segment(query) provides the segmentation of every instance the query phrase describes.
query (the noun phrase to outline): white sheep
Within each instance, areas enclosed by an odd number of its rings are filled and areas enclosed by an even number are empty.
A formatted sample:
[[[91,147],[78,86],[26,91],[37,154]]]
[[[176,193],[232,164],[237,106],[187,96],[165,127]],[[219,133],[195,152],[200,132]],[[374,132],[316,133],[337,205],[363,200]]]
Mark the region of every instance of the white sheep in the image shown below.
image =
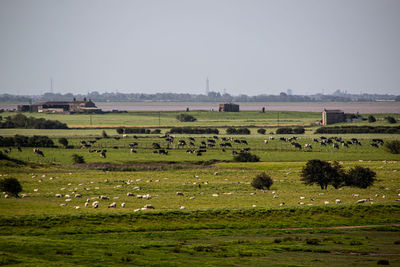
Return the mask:
[[[116,208],[116,202],[114,202],[112,203],[107,207],[110,208]]]
[[[125,203],[121,203],[121,207],[124,208],[125,208],[126,203],[125,205]]]

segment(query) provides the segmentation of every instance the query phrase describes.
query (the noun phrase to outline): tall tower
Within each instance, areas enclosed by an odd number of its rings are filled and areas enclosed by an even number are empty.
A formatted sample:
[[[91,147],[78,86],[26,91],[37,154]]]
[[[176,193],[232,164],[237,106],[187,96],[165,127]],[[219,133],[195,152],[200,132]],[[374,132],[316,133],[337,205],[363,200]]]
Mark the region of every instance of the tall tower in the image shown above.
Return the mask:
[[[209,80],[207,76],[206,83],[206,95],[208,95],[209,91]]]

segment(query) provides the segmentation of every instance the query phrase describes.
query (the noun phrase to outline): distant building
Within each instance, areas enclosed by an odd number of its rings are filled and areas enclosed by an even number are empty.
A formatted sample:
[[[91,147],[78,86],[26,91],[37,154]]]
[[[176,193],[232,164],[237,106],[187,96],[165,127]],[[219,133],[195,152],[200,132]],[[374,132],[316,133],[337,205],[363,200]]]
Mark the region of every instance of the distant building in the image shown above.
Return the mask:
[[[239,105],[231,103],[222,103],[224,104],[219,104],[219,112],[239,112]]]
[[[346,118],[344,112],[340,110],[328,110],[324,109],[322,113],[322,125],[326,125],[344,122],[346,121]]]
[[[60,101],[56,101],[38,102],[28,105],[18,105],[18,111],[23,112],[58,113],[68,113],[66,114],[75,113],[100,113],[103,111],[97,107],[89,98],[88,102],[85,97],[83,101],[78,101],[74,98],[72,102]]]

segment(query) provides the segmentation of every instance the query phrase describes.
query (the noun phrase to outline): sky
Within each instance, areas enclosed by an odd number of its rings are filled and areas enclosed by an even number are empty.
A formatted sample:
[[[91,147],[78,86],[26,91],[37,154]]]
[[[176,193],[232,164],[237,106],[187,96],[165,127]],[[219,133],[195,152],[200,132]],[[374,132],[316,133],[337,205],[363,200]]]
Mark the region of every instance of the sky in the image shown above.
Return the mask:
[[[208,76],[211,91],[240,95],[278,94],[291,89],[294,94],[330,94],[337,90],[356,93],[400,94],[400,0],[214,0],[58,0],[0,0],[0,93],[32,95],[51,91],[51,78],[54,93],[118,92],[123,93],[160,93],[164,92],[205,94],[206,80]]]

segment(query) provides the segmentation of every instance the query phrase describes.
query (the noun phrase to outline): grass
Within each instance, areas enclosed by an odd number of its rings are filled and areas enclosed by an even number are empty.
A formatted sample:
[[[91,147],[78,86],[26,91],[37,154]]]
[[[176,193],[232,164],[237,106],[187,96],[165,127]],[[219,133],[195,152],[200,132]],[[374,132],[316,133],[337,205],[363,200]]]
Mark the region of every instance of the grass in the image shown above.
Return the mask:
[[[28,129],[0,129],[0,135],[28,134],[50,135],[58,146],[58,137],[66,137],[74,149],[54,148],[41,148],[46,157],[35,156],[31,148],[22,148],[22,153],[13,148],[8,157],[26,162],[26,164],[5,160],[0,161],[0,177],[15,177],[22,183],[24,198],[7,198],[0,194],[0,265],[43,266],[58,264],[69,266],[83,265],[106,266],[120,265],[177,266],[197,265],[214,266],[250,265],[255,266],[302,266],[375,265],[380,261],[388,261],[393,266],[400,265],[400,227],[399,182],[400,156],[389,153],[382,148],[374,148],[368,145],[374,137],[389,140],[399,139],[399,135],[341,135],[343,139],[359,138],[363,146],[334,149],[330,146],[322,147],[313,141],[315,128],[310,127],[297,141],[303,146],[309,143],[313,145],[312,151],[298,150],[288,143],[276,140],[283,136],[257,134],[254,126],[251,135],[234,137],[247,140],[248,145],[236,144],[222,152],[217,141],[217,148],[210,148],[201,156],[186,153],[187,148],[177,148],[178,140],[183,139],[190,143],[187,135],[177,135],[168,155],[153,154],[152,144],[156,142],[165,148],[167,142],[154,135],[116,139],[112,138],[97,140],[92,149],[107,149],[106,159],[79,147],[81,140],[89,141],[101,135],[102,129],[40,130]],[[307,160],[314,159],[337,160],[346,170],[357,165],[370,168],[377,173],[377,181],[369,189],[347,188],[322,190],[317,186],[304,186],[300,180],[300,173]],[[226,114],[198,111],[199,124],[220,128],[222,133],[227,125],[254,125],[264,123],[270,127],[266,132],[277,130],[272,126],[274,114],[263,114],[256,112],[245,112],[238,114]],[[93,115],[92,121],[100,120],[102,127],[124,123],[153,125],[158,118],[158,112],[130,112],[125,114]],[[263,170],[275,180],[270,190],[265,192],[251,188],[250,181]],[[261,162],[251,163],[232,162],[232,152],[246,147],[261,158]],[[306,123],[314,119],[315,113],[281,113],[279,118],[290,123]],[[64,115],[34,114],[51,119],[59,118],[81,126],[86,126],[87,115]],[[162,113],[165,125],[174,125],[177,112]],[[88,164],[72,165],[72,154],[83,155]],[[87,199],[100,202],[98,209],[83,206]],[[212,137],[195,135],[195,147]],[[335,226],[382,225],[351,229],[335,228]],[[129,143],[138,142],[137,153],[130,153]],[[151,195],[150,199],[127,196],[128,191],[138,195]],[[146,204],[152,204],[156,209],[136,211]],[[115,129],[105,129],[110,136],[117,136]],[[117,202],[117,208],[107,208],[111,202]],[[270,136],[276,137],[265,145],[264,141]],[[100,195],[108,196],[110,200],[99,200]],[[355,203],[360,199],[370,199],[362,204]],[[162,134],[168,129],[163,127]]]

